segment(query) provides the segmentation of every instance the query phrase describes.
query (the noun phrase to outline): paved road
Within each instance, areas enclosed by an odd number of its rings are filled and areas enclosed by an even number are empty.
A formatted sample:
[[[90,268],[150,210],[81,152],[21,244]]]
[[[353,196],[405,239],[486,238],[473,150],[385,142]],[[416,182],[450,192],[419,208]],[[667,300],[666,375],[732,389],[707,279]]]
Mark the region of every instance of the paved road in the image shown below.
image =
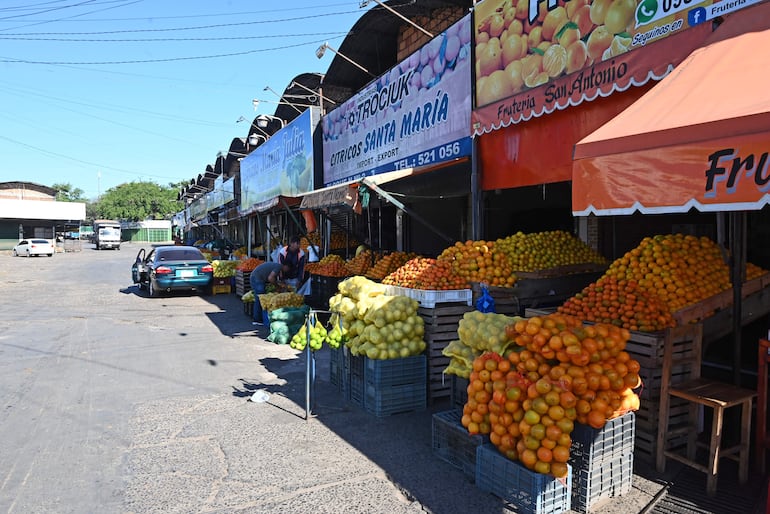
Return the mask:
[[[27,260],[0,253],[0,513],[296,512],[431,513],[508,512],[497,498],[480,491],[463,473],[434,456],[431,446],[431,411],[379,419],[345,403],[328,382],[328,352],[318,352],[314,415],[305,421],[305,359],[292,349],[264,341],[265,334],[243,314],[240,300],[234,294],[209,297],[178,295],[151,300],[130,283],[130,265],[140,245],[126,244],[121,251],[95,251],[87,243],[81,251]],[[607,512],[638,512],[654,495],[636,480],[634,492]],[[256,389],[266,389],[271,394],[268,404],[246,401]]]

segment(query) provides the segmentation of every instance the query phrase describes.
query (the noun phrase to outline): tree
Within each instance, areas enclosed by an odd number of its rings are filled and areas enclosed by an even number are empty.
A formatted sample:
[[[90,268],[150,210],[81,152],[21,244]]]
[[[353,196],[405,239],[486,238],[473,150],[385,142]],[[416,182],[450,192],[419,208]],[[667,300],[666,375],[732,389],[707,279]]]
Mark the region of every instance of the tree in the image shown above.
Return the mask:
[[[84,190],[74,187],[69,183],[55,183],[51,187],[56,190],[56,201],[69,202],[87,202],[83,195],[84,195]]]
[[[153,182],[142,181],[125,183],[109,189],[105,192],[94,206],[94,217],[130,221],[141,221],[149,219],[168,219],[183,208],[182,203],[177,200],[178,189],[171,184],[163,186]]]

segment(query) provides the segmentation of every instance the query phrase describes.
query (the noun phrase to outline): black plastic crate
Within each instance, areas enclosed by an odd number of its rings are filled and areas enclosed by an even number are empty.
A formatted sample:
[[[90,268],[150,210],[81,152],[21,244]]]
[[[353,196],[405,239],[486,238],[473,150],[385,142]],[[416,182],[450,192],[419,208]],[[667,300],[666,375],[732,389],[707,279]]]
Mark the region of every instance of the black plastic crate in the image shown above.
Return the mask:
[[[383,386],[400,385],[420,383],[425,384],[427,373],[427,359],[425,355],[417,355],[409,357],[393,359],[378,360],[364,357],[364,374],[367,384],[373,384],[377,386]]]
[[[602,462],[598,465],[583,470],[573,470],[574,474],[572,488],[572,510],[580,512],[588,512],[603,500],[624,495],[631,490],[633,478],[633,452],[629,454]]]
[[[477,447],[476,466],[476,484],[479,489],[489,492],[502,499],[520,514],[555,514],[570,510],[572,489],[572,467],[568,465],[568,475],[564,481],[551,476],[531,471],[518,462],[506,458],[492,445],[485,445]]]
[[[572,443],[570,449],[570,464],[577,470],[589,469],[599,465],[603,462],[610,461],[634,452],[635,426],[636,417],[634,412],[629,412],[624,415],[607,421],[604,427],[600,429],[596,429],[587,425],[575,423],[573,432],[571,434]]]
[[[460,377],[456,375],[451,375],[451,403],[453,407],[462,409],[467,402],[468,398],[467,388],[469,384],[469,379]]]
[[[416,383],[391,386],[380,386],[372,384],[365,384],[366,393],[364,401],[364,407],[366,411],[373,414],[378,417],[382,417],[400,413],[424,410],[427,408],[426,381],[423,375],[423,381]]]
[[[476,451],[478,446],[490,442],[487,436],[469,434],[467,430],[461,423],[462,413],[455,409],[437,413],[432,416],[432,446],[433,452],[436,456],[461,470],[471,481],[475,481],[476,467]]]

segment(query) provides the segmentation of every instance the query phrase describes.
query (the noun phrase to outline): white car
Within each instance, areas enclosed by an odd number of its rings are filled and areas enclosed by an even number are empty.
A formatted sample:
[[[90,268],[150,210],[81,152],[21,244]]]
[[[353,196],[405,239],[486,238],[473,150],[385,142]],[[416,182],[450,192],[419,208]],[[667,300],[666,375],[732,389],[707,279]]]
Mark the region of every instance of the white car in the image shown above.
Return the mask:
[[[25,256],[30,257],[34,255],[45,255],[52,257],[55,252],[54,246],[50,241],[43,239],[26,239],[21,241],[14,247],[12,252],[14,256]]]

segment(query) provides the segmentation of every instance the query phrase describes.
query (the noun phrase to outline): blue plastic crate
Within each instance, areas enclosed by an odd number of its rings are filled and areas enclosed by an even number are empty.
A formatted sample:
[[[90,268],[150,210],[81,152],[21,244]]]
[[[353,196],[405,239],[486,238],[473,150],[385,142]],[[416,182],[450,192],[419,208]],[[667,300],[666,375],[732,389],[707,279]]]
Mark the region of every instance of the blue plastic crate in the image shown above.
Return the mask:
[[[427,375],[427,357],[423,354],[409,357],[383,360],[371,359],[364,357],[364,373],[367,384],[373,384],[377,386],[383,386],[412,384],[420,382],[424,383]]]
[[[512,506],[518,513],[553,514],[569,511],[571,507],[572,483],[572,468],[568,465],[568,477],[564,480],[531,471],[518,462],[513,461],[503,456],[493,445],[482,445],[477,448],[476,463],[476,484],[479,489],[493,494]]]
[[[633,478],[633,452],[619,457],[604,461],[593,467],[579,470],[573,469],[572,498],[572,509],[579,512],[587,512],[596,506],[601,500],[624,495],[631,490]]]
[[[471,481],[475,481],[476,467],[476,451],[478,446],[489,442],[489,436],[469,434],[466,428],[461,424],[462,412],[455,409],[437,413],[432,416],[432,446],[433,452],[436,456],[461,470]]]
[[[427,406],[426,381],[423,375],[423,380],[419,383],[391,386],[378,386],[371,384],[365,384],[366,393],[364,401],[364,407],[366,411],[380,417],[406,412],[425,410]]]
[[[635,412],[630,412],[622,416],[607,421],[604,427],[600,429],[596,429],[587,425],[576,423],[571,434],[572,443],[570,449],[570,464],[577,470],[589,469],[606,461],[610,461],[634,452],[635,426]]]

